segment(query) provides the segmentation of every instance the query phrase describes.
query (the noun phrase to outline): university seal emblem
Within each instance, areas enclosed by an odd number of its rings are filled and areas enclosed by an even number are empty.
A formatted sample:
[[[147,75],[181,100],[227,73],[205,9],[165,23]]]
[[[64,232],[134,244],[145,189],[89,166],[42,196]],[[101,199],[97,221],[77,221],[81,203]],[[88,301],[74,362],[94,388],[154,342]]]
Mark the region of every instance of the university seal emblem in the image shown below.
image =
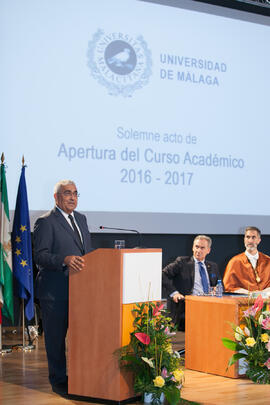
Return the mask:
[[[107,88],[110,95],[116,96],[121,95],[125,97],[131,97],[134,91],[139,89],[148,84],[152,71],[152,63],[151,54],[142,36],[134,38],[127,34],[119,33],[114,33],[106,34],[103,30],[99,29],[94,35],[91,41],[89,41],[87,55],[87,64],[94,79]]]

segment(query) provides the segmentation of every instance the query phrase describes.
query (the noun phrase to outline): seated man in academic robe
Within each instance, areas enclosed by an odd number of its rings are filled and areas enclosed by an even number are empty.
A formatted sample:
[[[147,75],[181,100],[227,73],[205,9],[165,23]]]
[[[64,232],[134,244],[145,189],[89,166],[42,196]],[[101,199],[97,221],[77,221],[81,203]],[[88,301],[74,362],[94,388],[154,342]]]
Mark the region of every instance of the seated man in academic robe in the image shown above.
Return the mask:
[[[244,242],[246,249],[244,252],[233,257],[228,263],[224,275],[223,282],[225,291],[247,294],[250,292],[256,292],[261,291],[270,293],[270,257],[258,251],[257,248],[261,240],[261,231],[255,227],[248,227],[245,229]]]

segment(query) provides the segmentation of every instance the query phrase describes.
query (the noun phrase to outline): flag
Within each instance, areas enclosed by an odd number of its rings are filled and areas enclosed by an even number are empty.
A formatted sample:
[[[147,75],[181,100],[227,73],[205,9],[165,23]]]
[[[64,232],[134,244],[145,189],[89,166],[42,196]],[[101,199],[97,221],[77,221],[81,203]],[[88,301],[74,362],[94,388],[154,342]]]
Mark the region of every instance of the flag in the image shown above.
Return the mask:
[[[14,283],[14,291],[16,295],[25,300],[25,315],[28,320],[32,319],[34,315],[33,277],[32,255],[31,232],[29,216],[27,193],[25,178],[25,166],[23,165],[20,178],[13,224],[12,235],[12,244]]]
[[[11,243],[11,239],[9,229],[9,225],[10,221],[9,216],[9,210],[6,179],[5,172],[4,157],[2,153],[1,161],[0,176],[1,209],[0,212],[0,291],[0,299],[3,303],[2,314],[8,318],[14,323],[13,298],[13,286],[12,263]]]

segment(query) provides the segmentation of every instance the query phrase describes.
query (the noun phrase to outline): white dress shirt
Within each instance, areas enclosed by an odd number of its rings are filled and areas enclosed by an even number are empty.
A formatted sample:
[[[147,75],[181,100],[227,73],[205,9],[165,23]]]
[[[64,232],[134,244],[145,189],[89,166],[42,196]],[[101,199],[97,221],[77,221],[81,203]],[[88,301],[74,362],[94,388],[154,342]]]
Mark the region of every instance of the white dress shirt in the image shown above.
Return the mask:
[[[57,208],[62,214],[67,221],[70,226],[74,232],[74,230],[72,224],[69,218],[69,215],[72,215],[74,221],[76,226],[77,226],[77,227],[81,240],[82,243],[82,235],[79,227],[77,222],[76,221],[73,211],[71,214],[68,214],[61,209],[57,206],[56,206]]]
[[[200,275],[199,264],[198,265],[199,261],[198,260],[194,258],[195,266],[194,285],[192,293],[192,295],[202,295],[204,294],[201,277]],[[208,285],[210,285],[209,278],[205,263],[206,262],[202,261],[201,262],[205,271],[208,282]]]
[[[256,270],[257,263],[259,256],[258,250],[257,253],[254,255],[250,254],[246,249],[245,254],[250,262],[254,270],[255,268]]]

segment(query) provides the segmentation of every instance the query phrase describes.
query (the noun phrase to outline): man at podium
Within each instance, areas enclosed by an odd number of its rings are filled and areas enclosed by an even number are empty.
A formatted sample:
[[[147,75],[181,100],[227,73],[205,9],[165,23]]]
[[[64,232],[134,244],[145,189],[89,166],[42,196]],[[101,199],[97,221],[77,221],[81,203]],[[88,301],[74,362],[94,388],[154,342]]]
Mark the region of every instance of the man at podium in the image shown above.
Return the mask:
[[[184,301],[185,295],[199,295],[208,294],[210,286],[215,286],[220,276],[217,264],[213,262],[205,260],[211,249],[212,241],[210,237],[205,235],[199,235],[195,237],[193,244],[193,257],[181,256],[177,257],[176,260],[165,267],[162,272],[162,285],[168,299],[168,308],[170,311],[173,322],[178,325],[179,330],[185,330],[185,303]]]
[[[61,395],[67,394],[67,386],[65,345],[68,323],[68,294],[69,272],[77,272],[83,270],[84,264],[83,255],[91,251],[91,239],[87,224],[86,217],[76,211],[79,195],[75,183],[69,180],[62,180],[55,185],[54,190],[55,208],[36,220],[34,227],[34,259],[39,271],[36,282],[36,295],[40,301],[45,339],[45,344],[48,362],[49,378],[53,391]]]

